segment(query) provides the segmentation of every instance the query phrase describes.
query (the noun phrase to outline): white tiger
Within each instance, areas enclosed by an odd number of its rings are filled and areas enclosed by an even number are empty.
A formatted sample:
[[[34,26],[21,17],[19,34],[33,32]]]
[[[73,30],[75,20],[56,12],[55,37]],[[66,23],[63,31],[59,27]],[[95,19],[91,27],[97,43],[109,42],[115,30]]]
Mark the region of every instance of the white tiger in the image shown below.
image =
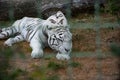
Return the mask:
[[[39,58],[43,56],[43,48],[47,47],[45,46],[49,46],[53,49],[59,52],[58,53],[56,56],[57,59],[60,60],[66,60],[70,59],[70,57],[69,55],[71,51],[72,45],[72,36],[70,32],[69,31],[68,24],[66,19],[64,15],[61,11],[58,11],[57,13],[49,17],[48,19],[44,20],[39,18],[35,18],[25,17],[19,20],[15,21],[15,23],[10,27],[1,29],[0,38],[1,39],[9,37],[9,36],[14,34],[19,33],[18,35],[13,38],[8,38],[10,39],[6,40],[4,44],[8,46],[12,46],[12,44],[22,41],[26,40],[26,41],[30,42],[30,47],[32,48],[32,52],[31,54],[32,58]]]

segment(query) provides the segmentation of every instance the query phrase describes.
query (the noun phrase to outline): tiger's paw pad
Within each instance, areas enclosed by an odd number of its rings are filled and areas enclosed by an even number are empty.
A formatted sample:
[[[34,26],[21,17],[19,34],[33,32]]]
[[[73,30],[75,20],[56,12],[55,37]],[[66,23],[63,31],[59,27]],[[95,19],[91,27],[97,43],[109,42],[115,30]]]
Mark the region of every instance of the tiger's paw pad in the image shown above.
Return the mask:
[[[57,59],[60,60],[69,60],[70,58],[70,56],[66,54],[62,54],[58,53],[56,56]]]

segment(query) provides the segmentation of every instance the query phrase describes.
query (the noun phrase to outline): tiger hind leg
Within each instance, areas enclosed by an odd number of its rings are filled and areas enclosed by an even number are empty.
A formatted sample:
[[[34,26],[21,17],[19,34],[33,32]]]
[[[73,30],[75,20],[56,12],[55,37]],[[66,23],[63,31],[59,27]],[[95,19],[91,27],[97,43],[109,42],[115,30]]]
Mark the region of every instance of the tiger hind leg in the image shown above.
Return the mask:
[[[16,33],[17,33],[17,32],[16,28],[15,28],[11,26],[11,27],[0,29],[1,33],[0,31],[0,39],[3,39],[8,37]]]
[[[9,39],[5,41],[4,45],[8,46],[12,46],[12,44],[23,41],[25,40],[23,36],[21,35],[17,35],[17,36],[13,38],[9,38]]]

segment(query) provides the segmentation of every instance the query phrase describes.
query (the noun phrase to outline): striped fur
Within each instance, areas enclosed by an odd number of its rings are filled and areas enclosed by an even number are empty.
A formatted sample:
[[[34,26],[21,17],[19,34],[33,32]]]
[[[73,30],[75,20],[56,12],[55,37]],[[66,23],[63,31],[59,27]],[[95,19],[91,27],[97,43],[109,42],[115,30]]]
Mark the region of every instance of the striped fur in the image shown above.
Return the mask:
[[[62,60],[67,59],[68,60],[70,58],[69,55],[71,51],[72,45],[72,35],[69,30],[70,29],[66,28],[60,27],[62,28],[56,28],[50,31],[47,32],[49,33],[48,37],[49,35],[48,39],[48,43],[50,47],[58,52],[58,54],[56,56],[57,59],[61,59]]]
[[[49,17],[48,19],[44,20],[43,20],[39,18],[35,18],[25,17],[19,20],[15,21],[13,25],[7,28],[4,28],[0,30],[0,39],[2,39],[12,36],[10,35],[19,34],[14,37],[15,38],[10,38],[6,41],[5,42],[4,44],[8,46],[12,46],[12,44],[22,41],[25,41],[30,42],[30,47],[33,49],[31,54],[32,58],[38,58],[42,56],[43,56],[43,49],[44,47],[49,46],[53,49],[57,51],[58,51],[58,53],[56,57],[58,58],[56,59],[69,59],[69,54],[71,51],[72,46],[71,42],[72,36],[71,38],[71,33],[69,32],[68,25],[67,21],[64,15],[61,11],[58,11],[57,13]],[[62,58],[60,54],[60,53],[63,54],[67,54],[67,57],[62,55]]]

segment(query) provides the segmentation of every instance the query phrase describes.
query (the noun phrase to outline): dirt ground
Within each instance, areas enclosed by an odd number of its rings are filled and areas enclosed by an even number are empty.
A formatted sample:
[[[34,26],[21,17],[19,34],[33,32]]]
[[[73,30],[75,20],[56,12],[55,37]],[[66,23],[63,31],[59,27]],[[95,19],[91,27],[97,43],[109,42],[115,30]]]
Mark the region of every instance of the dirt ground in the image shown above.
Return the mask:
[[[0,74],[3,74],[0,76],[0,80],[120,80],[120,76],[119,78],[120,72],[119,63],[119,59],[117,56],[110,54],[111,51],[110,44],[115,42],[115,43],[119,44],[120,40],[120,29],[118,28],[104,28],[100,29],[100,41],[101,39],[100,48],[100,54],[105,54],[108,56],[101,56],[103,57],[95,56],[83,56],[75,57],[73,56],[70,61],[58,61],[55,57],[55,52],[50,49],[49,48],[45,49],[45,55],[43,58],[39,59],[32,59],[30,55],[31,51],[31,49],[29,45],[29,43],[25,42],[18,43],[14,45],[9,49],[8,47],[4,47],[3,44],[5,40],[0,40],[0,53],[2,53],[0,56],[0,66],[4,66],[0,69],[1,70]],[[73,35],[73,47],[72,54],[75,54],[75,52],[78,52],[78,54],[88,54],[83,52],[92,52],[88,55],[94,55],[98,54],[96,52],[97,47],[96,46],[96,31],[93,29],[71,29],[71,31]],[[4,54],[7,54],[7,49],[8,51],[8,55],[10,56],[4,56]],[[46,55],[50,55],[51,52],[54,55],[52,56],[48,56]],[[7,78],[2,78],[5,77]]]

